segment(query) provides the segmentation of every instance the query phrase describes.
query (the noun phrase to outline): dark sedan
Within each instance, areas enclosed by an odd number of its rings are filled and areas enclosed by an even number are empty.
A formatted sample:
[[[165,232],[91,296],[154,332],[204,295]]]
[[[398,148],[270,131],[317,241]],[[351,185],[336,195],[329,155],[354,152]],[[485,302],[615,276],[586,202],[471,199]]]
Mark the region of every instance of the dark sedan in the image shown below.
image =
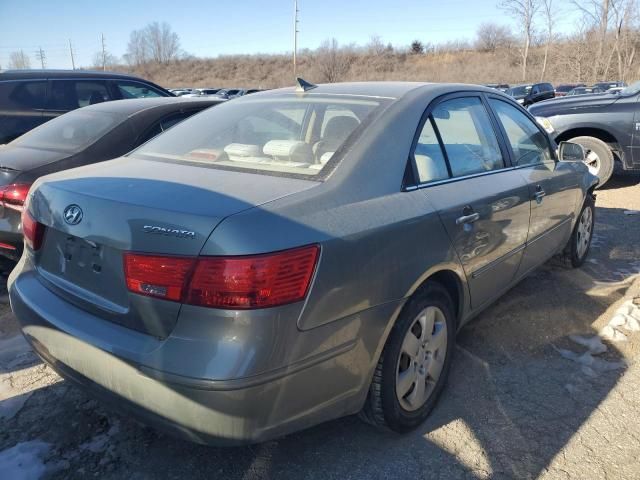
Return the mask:
[[[0,144],[7,143],[34,128],[67,112],[86,106],[113,100],[158,97],[172,97],[172,93],[155,84],[144,79],[128,75],[101,71],[55,70],[17,70],[0,73]]]
[[[20,258],[23,243],[20,215],[30,186],[40,176],[121,156],[182,120],[204,109],[221,102],[218,98],[191,99],[169,98],[149,98],[145,99],[109,102],[86,107],[63,115],[33,130],[4,146],[0,147],[0,256],[15,260]]]

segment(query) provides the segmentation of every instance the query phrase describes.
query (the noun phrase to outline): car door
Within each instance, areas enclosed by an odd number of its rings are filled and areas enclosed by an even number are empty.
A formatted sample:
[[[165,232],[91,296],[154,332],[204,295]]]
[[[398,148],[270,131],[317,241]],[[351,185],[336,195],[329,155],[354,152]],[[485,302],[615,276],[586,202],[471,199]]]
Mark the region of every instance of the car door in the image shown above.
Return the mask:
[[[530,211],[527,186],[522,176],[508,166],[508,153],[496,134],[497,128],[480,93],[443,97],[430,111],[424,122],[413,152],[415,175],[425,195],[438,212],[467,277],[472,307],[477,308],[493,299],[511,285],[519,266],[527,235]]]
[[[572,165],[568,163],[558,162],[555,157],[554,149],[548,137],[533,118],[516,106],[501,98],[490,97],[489,102],[497,118],[509,149],[512,164],[528,185],[531,208],[531,217],[527,239],[527,244],[518,275],[523,275],[548,259],[566,244],[570,236],[573,217],[580,194],[578,178]]]

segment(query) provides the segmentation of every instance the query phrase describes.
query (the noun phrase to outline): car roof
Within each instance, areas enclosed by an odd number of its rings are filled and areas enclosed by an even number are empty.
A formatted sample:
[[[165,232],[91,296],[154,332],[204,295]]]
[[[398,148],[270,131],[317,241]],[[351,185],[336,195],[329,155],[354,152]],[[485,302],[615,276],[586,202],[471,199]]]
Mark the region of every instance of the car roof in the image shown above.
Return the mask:
[[[499,91],[483,85],[471,84],[412,82],[382,81],[371,81],[369,82],[352,82],[319,84],[303,93],[307,95],[337,95],[376,98],[383,98],[391,100],[398,100],[411,92],[417,91],[421,94],[427,95],[431,94],[436,95],[457,92],[480,91],[493,94],[500,94]],[[271,89],[253,93],[249,98],[265,98],[269,96],[278,96],[296,94],[302,94],[296,91],[296,87],[286,87],[278,89]]]
[[[155,108],[163,108],[173,105],[177,107],[186,107],[211,106],[225,101],[215,97],[205,97],[201,98],[193,97],[189,98],[179,97],[155,97],[151,98],[127,99],[104,102],[97,104],[89,105],[77,111],[90,111],[112,113],[126,116],[130,116],[140,112]]]
[[[125,79],[134,79],[148,82],[148,81],[136,76],[115,72],[98,71],[88,70],[66,70],[44,69],[27,69],[25,70],[8,70],[0,73],[0,81],[13,80],[52,78],[86,78]]]

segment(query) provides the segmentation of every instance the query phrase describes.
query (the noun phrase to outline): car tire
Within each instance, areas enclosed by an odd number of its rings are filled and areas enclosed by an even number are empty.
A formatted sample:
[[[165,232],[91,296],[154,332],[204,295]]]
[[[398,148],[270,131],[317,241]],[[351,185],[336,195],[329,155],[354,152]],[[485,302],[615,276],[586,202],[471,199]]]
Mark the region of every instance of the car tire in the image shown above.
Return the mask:
[[[593,236],[593,231],[595,224],[595,201],[592,195],[588,194],[569,241],[560,255],[559,259],[563,266],[570,268],[579,268],[585,261],[589,252]]]
[[[401,433],[409,431],[417,427],[428,417],[445,385],[449,373],[455,346],[455,322],[453,303],[446,289],[437,283],[427,283],[417,291],[405,306],[390,333],[375,370],[365,405],[359,416],[364,420],[377,427]],[[411,356],[406,351],[414,347]],[[432,325],[431,334],[427,333]]]
[[[607,144],[598,138],[586,136],[581,136],[570,139],[569,141],[579,144],[584,148],[586,157],[585,162],[589,168],[590,172],[598,176],[600,180],[596,188],[600,188],[609,180],[613,173],[614,169],[614,157],[613,153]]]

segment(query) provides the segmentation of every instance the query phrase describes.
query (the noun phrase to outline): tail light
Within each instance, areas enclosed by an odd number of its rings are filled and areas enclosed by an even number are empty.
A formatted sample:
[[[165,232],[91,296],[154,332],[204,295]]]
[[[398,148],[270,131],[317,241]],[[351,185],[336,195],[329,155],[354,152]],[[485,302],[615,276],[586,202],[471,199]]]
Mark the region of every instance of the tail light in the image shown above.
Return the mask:
[[[19,211],[23,211],[24,204],[27,198],[29,190],[31,186],[30,184],[12,184],[0,188],[0,202],[4,207]]]
[[[124,258],[124,267],[128,289],[134,293],[161,298],[193,305],[226,309],[254,309],[278,306],[303,300],[307,294],[319,255],[319,247],[314,245],[267,254],[245,256],[188,258],[180,257],[164,257],[127,253]]]
[[[124,268],[127,287],[132,292],[144,295],[162,298],[174,301],[181,301],[187,276],[193,266],[194,260],[190,258],[178,257],[166,257],[126,253],[124,257]]]
[[[38,222],[32,217],[28,210],[22,210],[22,226],[25,242],[32,250],[36,251],[41,248],[44,237],[45,229],[45,225]]]

